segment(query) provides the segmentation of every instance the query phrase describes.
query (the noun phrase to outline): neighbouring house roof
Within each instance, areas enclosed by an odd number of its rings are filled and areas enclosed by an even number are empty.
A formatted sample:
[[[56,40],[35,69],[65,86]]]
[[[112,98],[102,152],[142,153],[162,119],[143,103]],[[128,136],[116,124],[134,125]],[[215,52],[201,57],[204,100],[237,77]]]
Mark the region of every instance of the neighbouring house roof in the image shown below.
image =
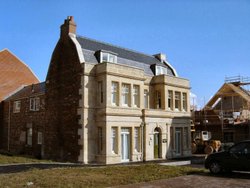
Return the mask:
[[[6,98],[25,85],[29,85],[33,83],[38,83],[39,81],[38,79],[27,65],[25,64],[17,57],[7,49],[3,49],[5,50],[0,51],[0,101],[4,100]]]
[[[45,82],[41,82],[41,83],[34,84],[27,86],[24,87],[6,99],[7,100],[15,100],[23,98],[32,97],[32,96],[41,95],[45,94]]]
[[[250,97],[249,92],[244,89],[239,85],[237,85],[230,83],[226,83],[222,85],[222,86],[216,93],[209,101],[206,105],[205,107],[209,108],[213,108],[212,107],[221,96],[231,96],[233,92],[234,93],[238,95],[248,102],[250,102]]]
[[[101,50],[109,51],[117,54],[117,63],[140,68],[144,70],[146,74],[151,75],[153,75],[152,68],[151,70],[151,65],[158,65],[166,67],[168,71],[168,75],[175,76],[177,76],[175,71],[169,63],[167,62],[162,63],[162,62],[152,55],[149,55],[138,52],[106,43],[80,36],[75,37],[81,46],[84,58],[86,62],[96,63],[97,65],[98,61],[95,53]]]

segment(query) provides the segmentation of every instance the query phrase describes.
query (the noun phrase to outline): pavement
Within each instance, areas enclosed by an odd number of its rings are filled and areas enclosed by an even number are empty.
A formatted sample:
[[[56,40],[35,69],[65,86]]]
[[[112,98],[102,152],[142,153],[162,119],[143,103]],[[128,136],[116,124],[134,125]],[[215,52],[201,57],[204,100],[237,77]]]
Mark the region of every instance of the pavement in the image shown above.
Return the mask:
[[[114,187],[112,188],[249,188],[250,186],[250,174],[248,173],[233,172],[233,173],[228,175],[214,176],[207,172],[207,173],[183,176],[168,179],[164,179],[155,181],[141,183]]]

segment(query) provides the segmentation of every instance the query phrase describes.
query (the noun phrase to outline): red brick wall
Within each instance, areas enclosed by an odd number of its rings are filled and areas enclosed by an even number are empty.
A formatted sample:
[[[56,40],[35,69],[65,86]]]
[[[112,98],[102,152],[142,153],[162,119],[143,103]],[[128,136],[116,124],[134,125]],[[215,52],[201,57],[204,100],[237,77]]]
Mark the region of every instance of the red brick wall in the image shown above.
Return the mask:
[[[80,117],[77,115],[77,111],[79,104],[79,100],[81,96],[79,94],[79,90],[81,86],[81,77],[82,69],[78,57],[77,51],[74,44],[68,36],[64,36],[62,40],[62,37],[57,44],[53,53],[48,72],[46,80],[46,115],[45,138],[45,157],[59,160],[68,161],[72,161],[76,162],[78,159],[80,149],[78,145],[78,130],[79,126],[78,121]]]

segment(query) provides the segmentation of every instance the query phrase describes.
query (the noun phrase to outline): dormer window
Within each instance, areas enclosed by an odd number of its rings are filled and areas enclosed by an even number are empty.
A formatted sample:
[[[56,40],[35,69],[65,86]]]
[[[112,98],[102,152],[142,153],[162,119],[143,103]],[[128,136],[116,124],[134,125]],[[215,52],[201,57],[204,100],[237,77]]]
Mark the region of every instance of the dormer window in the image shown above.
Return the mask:
[[[168,75],[168,71],[166,67],[158,66],[156,64],[156,70],[155,68],[156,73],[154,74],[158,75],[162,75],[163,74]]]
[[[104,62],[117,63],[117,56],[114,54],[107,52],[101,52],[100,55],[100,63]]]

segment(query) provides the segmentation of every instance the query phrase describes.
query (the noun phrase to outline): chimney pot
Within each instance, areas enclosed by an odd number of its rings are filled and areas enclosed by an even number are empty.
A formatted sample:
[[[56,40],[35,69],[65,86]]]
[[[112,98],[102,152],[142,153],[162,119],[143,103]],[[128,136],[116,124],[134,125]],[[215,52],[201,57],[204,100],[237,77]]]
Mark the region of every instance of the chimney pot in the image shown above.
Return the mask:
[[[62,38],[66,36],[68,36],[69,32],[70,33],[76,34],[76,24],[75,24],[73,16],[68,16],[67,19],[66,18],[63,25],[61,25],[61,38]]]

